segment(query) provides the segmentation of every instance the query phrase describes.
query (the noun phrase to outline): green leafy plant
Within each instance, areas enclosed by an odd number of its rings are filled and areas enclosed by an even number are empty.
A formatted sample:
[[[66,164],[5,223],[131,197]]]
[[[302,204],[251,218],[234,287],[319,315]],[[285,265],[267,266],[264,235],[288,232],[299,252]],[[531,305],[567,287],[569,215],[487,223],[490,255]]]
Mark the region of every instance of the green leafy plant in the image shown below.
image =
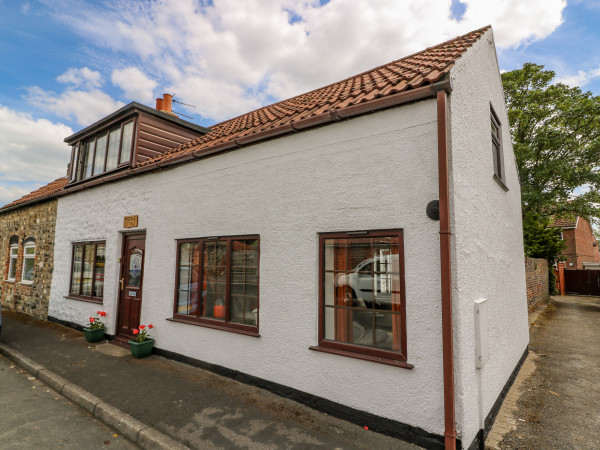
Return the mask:
[[[97,311],[95,317],[90,316],[89,318],[89,322],[87,328],[94,330],[99,329],[105,328],[105,326],[101,319],[105,317],[106,317],[107,313],[103,311]]]
[[[149,339],[150,339],[149,329],[153,329],[155,327],[151,324],[147,325],[149,326],[144,325],[140,325],[138,329],[133,329],[133,333],[135,336],[135,341],[138,342],[143,342]]]
[[[571,214],[594,220],[600,217],[600,97],[554,81],[555,73],[538,64],[526,63],[522,68],[501,74],[508,112],[514,151],[520,179],[522,207],[525,214],[544,216]]]

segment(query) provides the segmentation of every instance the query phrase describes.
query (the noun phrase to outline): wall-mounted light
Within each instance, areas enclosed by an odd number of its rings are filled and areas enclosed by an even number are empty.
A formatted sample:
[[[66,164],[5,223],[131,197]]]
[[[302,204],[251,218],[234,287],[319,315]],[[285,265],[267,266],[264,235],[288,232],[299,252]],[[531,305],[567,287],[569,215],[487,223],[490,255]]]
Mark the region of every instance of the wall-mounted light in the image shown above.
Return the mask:
[[[572,267],[574,265],[571,261],[571,263],[569,263],[569,266]]]

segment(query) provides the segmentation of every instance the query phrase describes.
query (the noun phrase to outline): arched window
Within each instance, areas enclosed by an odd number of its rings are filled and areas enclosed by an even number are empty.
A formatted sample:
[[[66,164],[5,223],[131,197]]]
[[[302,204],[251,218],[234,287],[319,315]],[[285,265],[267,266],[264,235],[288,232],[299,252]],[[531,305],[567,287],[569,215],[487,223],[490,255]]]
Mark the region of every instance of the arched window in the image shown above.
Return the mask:
[[[33,283],[33,277],[35,261],[36,249],[36,245],[35,240],[31,239],[26,239],[24,244],[23,267],[21,282]]]

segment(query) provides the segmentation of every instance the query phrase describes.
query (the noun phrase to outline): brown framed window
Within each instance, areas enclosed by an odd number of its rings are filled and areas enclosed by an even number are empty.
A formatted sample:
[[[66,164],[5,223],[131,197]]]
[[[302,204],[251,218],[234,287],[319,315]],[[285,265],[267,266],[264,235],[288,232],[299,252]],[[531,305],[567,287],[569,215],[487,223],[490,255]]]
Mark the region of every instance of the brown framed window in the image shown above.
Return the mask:
[[[312,349],[411,368],[406,362],[406,332],[403,246],[402,229],[355,232],[325,233],[319,235],[319,262],[320,266],[319,283],[319,345]]]
[[[490,105],[491,135],[494,170],[495,177],[505,188],[505,178],[501,136],[502,130],[500,121],[492,106]]]
[[[177,258],[174,311],[174,319],[217,328],[225,328],[253,334],[258,333],[259,291],[258,287],[259,275],[259,236],[236,236],[232,237],[204,238],[177,241]]]
[[[130,120],[119,125],[88,140],[73,145],[72,154],[72,165],[70,181],[78,181],[110,171],[122,165],[130,162],[133,145],[134,121]]]
[[[71,278],[69,296],[93,301],[102,302],[103,296],[106,245],[103,240],[96,242],[83,242],[73,243],[71,274]]]

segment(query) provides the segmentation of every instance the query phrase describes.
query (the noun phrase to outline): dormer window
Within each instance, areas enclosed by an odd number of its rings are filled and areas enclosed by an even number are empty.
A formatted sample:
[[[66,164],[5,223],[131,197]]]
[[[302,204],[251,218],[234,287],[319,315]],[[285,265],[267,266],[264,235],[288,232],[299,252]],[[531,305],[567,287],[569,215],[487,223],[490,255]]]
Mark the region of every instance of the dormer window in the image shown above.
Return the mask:
[[[209,132],[210,130],[179,118],[171,110],[171,96],[165,93],[163,99],[157,99],[157,109],[134,102],[129,104],[82,130],[66,138],[65,142],[71,146],[72,150],[69,172],[69,183],[65,186],[66,190],[75,185],[84,184],[89,180],[94,180],[94,184],[105,181],[103,174],[111,174],[111,179],[129,175],[127,170],[195,139]]]
[[[97,135],[80,143],[76,143],[73,147],[72,161],[77,161],[76,167],[72,166],[70,181],[86,179],[112,170],[123,164],[129,163],[131,158],[133,139],[133,132],[134,122],[130,121],[122,124],[118,127]]]

